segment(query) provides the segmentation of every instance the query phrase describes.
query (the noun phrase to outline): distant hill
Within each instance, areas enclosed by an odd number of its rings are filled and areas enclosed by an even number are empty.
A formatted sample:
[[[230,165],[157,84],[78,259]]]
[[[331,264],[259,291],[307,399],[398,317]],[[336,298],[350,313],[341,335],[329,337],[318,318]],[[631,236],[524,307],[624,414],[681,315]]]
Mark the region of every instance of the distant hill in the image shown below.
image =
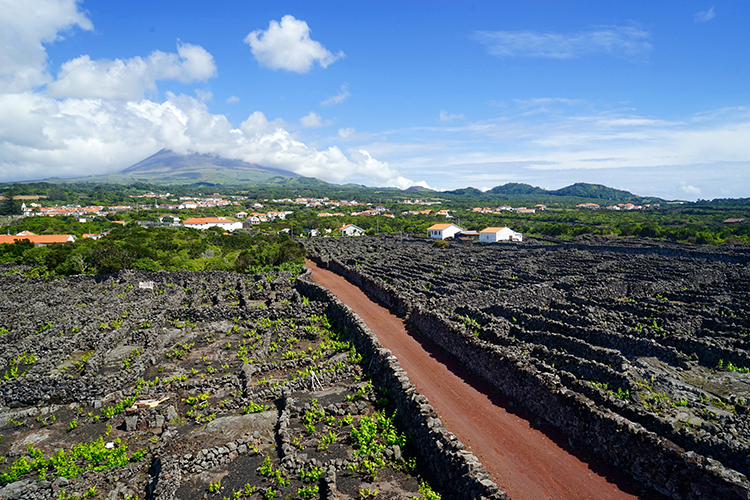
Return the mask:
[[[489,202],[496,201],[511,201],[517,203],[579,203],[583,202],[624,203],[662,203],[666,201],[660,198],[652,197],[643,197],[630,192],[596,184],[578,183],[555,190],[549,190],[521,183],[509,183],[492,188],[484,192],[471,187],[443,192],[452,199],[472,199]]]
[[[209,154],[179,154],[167,149],[163,149],[155,154],[119,172],[115,173],[66,180],[62,182],[87,182],[120,184],[145,183],[161,185],[185,185],[192,184],[238,186],[263,184],[270,181],[287,180],[300,177],[299,175],[290,171],[253,164],[238,160],[232,160]]]
[[[526,184],[520,183],[508,183],[503,185],[495,187],[489,190],[489,193],[501,195],[519,195],[542,194],[548,193],[546,190]]]
[[[620,190],[597,184],[577,183],[551,192],[550,193],[560,196],[573,196],[587,198],[592,198],[606,200],[620,200],[638,198],[642,198],[627,191]]]

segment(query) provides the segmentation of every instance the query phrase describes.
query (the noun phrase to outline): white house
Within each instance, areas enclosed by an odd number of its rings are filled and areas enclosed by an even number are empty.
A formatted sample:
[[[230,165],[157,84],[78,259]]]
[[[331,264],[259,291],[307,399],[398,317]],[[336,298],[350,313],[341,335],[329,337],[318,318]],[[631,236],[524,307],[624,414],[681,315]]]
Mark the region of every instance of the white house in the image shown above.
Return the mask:
[[[242,223],[225,217],[207,217],[205,218],[191,218],[187,219],[183,222],[183,226],[202,230],[207,229],[210,227],[218,227],[227,231],[233,231],[237,229],[242,229]]]
[[[158,217],[158,219],[161,224],[178,225],[179,225],[180,221],[179,217],[175,215],[163,215]]]
[[[462,232],[464,230],[457,225],[450,223],[441,223],[439,224],[435,224],[427,228],[428,234],[429,237],[437,239],[445,239],[453,237],[458,233]]]
[[[355,225],[351,224],[346,224],[339,229],[341,236],[360,236],[365,234],[365,230]]]
[[[479,232],[479,242],[492,243],[502,241],[515,241],[519,242],[522,241],[522,234],[514,231],[507,227],[488,227]]]

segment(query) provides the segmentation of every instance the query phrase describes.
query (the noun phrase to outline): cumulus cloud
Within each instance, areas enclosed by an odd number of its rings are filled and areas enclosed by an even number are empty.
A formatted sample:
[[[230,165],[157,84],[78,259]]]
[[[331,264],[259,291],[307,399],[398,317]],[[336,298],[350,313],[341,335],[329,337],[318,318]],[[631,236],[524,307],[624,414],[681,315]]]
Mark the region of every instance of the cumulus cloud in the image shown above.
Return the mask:
[[[644,59],[652,50],[649,33],[634,27],[612,26],[598,26],[589,30],[570,34],[562,33],[528,31],[477,31],[470,35],[472,39],[484,45],[490,54],[501,58],[516,57],[525,57],[563,59],[575,58],[587,55],[603,54],[631,60]]]
[[[698,197],[701,193],[701,192],[700,188],[690,185],[683,181],[681,181],[680,184],[680,189],[685,193],[693,197]]]
[[[239,97],[233,95],[226,99],[226,103],[231,104],[236,103],[240,101]]]
[[[25,0],[4,0],[0,9],[0,81],[0,92],[23,92],[45,84],[51,80],[47,70],[47,54],[44,45],[60,40],[65,32],[70,31],[76,27],[85,30],[93,30],[93,25],[84,12],[79,11],[77,0],[36,0],[32,2]]]
[[[327,123],[323,121],[320,115],[312,111],[300,119],[300,123],[302,127],[307,128],[315,128],[323,126],[327,124]]]
[[[200,46],[179,42],[175,54],[156,51],[145,57],[109,60],[94,60],[84,55],[65,62],[54,81],[46,69],[47,56],[44,44],[59,40],[62,33],[74,27],[92,30],[92,25],[75,0],[5,0],[0,14],[0,117],[0,182],[100,174],[121,170],[165,147],[179,152],[213,153],[221,156],[284,169],[334,182],[355,178],[362,182],[395,186],[408,181],[386,163],[377,160],[364,149],[346,152],[334,146],[323,149],[309,146],[292,135],[281,120],[268,120],[262,112],[253,112],[236,127],[224,115],[211,113],[206,104],[214,96],[208,91],[196,89],[196,97],[166,93],[161,102],[153,99],[159,81],[175,81],[187,83],[206,80],[216,75],[216,66],[210,53]],[[343,55],[334,56],[310,39],[308,25],[289,16],[265,32],[256,34],[260,52],[270,57],[285,40],[292,53],[283,67],[299,70],[316,62],[324,67]],[[300,119],[303,126],[329,125],[315,112]],[[227,103],[240,101],[232,95]]]
[[[708,11],[700,11],[694,15],[694,20],[696,23],[700,23],[709,21],[715,17],[715,13],[714,8],[716,6],[712,6]]]
[[[278,22],[272,19],[267,30],[256,30],[247,35],[244,41],[250,46],[252,52],[259,64],[275,70],[280,69],[300,73],[307,73],[316,61],[323,69],[341,58],[345,56],[341,50],[335,55],[329,51],[320,43],[310,38],[310,29],[305,21],[299,20],[290,15],[286,15]]]
[[[338,134],[340,138],[345,139],[347,139],[351,137],[356,133],[356,129],[352,127],[348,127],[350,128],[342,128],[338,130]]]
[[[338,93],[338,94],[329,97],[325,100],[320,103],[325,106],[326,106],[339,104],[347,99],[351,96],[350,92],[348,90],[348,83],[343,83]]]
[[[191,83],[197,81],[204,81],[216,75],[216,68],[212,55],[200,46],[180,43],[177,47],[177,53],[168,53],[156,51],[146,58],[136,57],[126,60],[118,59],[111,61],[106,60],[94,61],[86,54],[63,64],[56,80],[48,85],[48,93],[54,97],[99,98],[113,100],[141,100],[147,92],[155,92],[157,80],[175,80],[184,83]]]
[[[285,129],[280,121],[269,121],[262,112],[254,112],[236,128],[223,115],[210,113],[205,103],[193,97],[168,93],[166,101],[160,103],[148,100],[130,101],[70,98],[59,100],[35,92],[0,96],[0,154],[0,181],[36,179],[52,176],[88,175],[120,170],[143,159],[161,148],[166,148],[181,152],[213,153],[223,157],[284,169],[334,182],[355,178],[377,185],[399,186],[410,182],[387,164],[374,158],[365,149],[358,149],[348,155],[336,146],[321,150],[309,146],[295,138]]]
[[[452,114],[445,111],[440,111],[439,117],[441,121],[446,122],[450,122],[459,119],[463,119],[465,115],[459,114]]]

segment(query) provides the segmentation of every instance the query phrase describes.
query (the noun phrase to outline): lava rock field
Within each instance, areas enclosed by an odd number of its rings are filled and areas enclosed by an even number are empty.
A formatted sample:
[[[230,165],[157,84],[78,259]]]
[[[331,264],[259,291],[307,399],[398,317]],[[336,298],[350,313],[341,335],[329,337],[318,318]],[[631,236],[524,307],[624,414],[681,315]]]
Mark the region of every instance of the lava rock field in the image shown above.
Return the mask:
[[[328,302],[302,296],[295,287],[298,277],[288,273],[248,275],[214,272],[141,273],[128,271],[108,276],[82,276],[49,280],[22,277],[13,267],[3,267],[0,286],[0,499],[49,499],[98,498],[106,499],[279,498],[421,498],[432,491],[421,475],[416,452],[392,418],[393,409],[386,393],[369,376],[366,362],[349,337],[332,326],[326,314]]]
[[[354,238],[315,238],[304,243],[312,259],[345,276],[446,349],[454,354],[471,345],[494,351],[545,382],[556,394],[574,394],[595,414],[607,414],[652,436],[660,447],[675,450],[684,461],[700,463],[701,467],[719,469],[737,498],[748,498],[750,459],[750,247],[727,245],[716,247],[686,245],[635,238],[580,237],[569,241],[538,241],[530,238],[522,243],[469,244],[452,241],[447,249],[426,238],[383,235]],[[623,464],[631,474],[662,493],[675,498],[690,497],[680,480],[637,466],[637,458],[622,458],[629,452],[610,443],[593,451],[613,464]],[[575,440],[580,432],[554,421],[554,407],[547,414],[537,411],[538,417],[550,421]],[[524,401],[520,391],[508,393],[499,382],[498,390],[541,409],[544,402]],[[472,366],[472,358],[466,355],[465,366],[484,376],[483,367]],[[432,331],[451,330],[444,335]]]

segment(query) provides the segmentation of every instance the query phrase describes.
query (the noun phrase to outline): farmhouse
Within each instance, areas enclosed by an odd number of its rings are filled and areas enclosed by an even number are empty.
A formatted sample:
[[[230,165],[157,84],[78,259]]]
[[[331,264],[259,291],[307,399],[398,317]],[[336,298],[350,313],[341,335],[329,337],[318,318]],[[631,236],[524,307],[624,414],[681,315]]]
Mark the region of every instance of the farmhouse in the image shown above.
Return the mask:
[[[207,217],[205,218],[192,218],[186,219],[183,223],[184,227],[186,227],[204,230],[210,227],[218,227],[227,231],[233,231],[237,229],[242,229],[242,223],[225,217]]]
[[[522,241],[522,234],[514,231],[507,227],[489,227],[479,232],[479,242],[492,243],[502,241]]]
[[[463,231],[463,229],[456,225],[451,223],[441,223],[439,224],[435,224],[427,228],[428,234],[429,237],[437,239],[445,239],[454,237],[457,234]]]
[[[365,230],[355,225],[351,224],[346,224],[339,229],[341,236],[360,236],[365,234]]]

